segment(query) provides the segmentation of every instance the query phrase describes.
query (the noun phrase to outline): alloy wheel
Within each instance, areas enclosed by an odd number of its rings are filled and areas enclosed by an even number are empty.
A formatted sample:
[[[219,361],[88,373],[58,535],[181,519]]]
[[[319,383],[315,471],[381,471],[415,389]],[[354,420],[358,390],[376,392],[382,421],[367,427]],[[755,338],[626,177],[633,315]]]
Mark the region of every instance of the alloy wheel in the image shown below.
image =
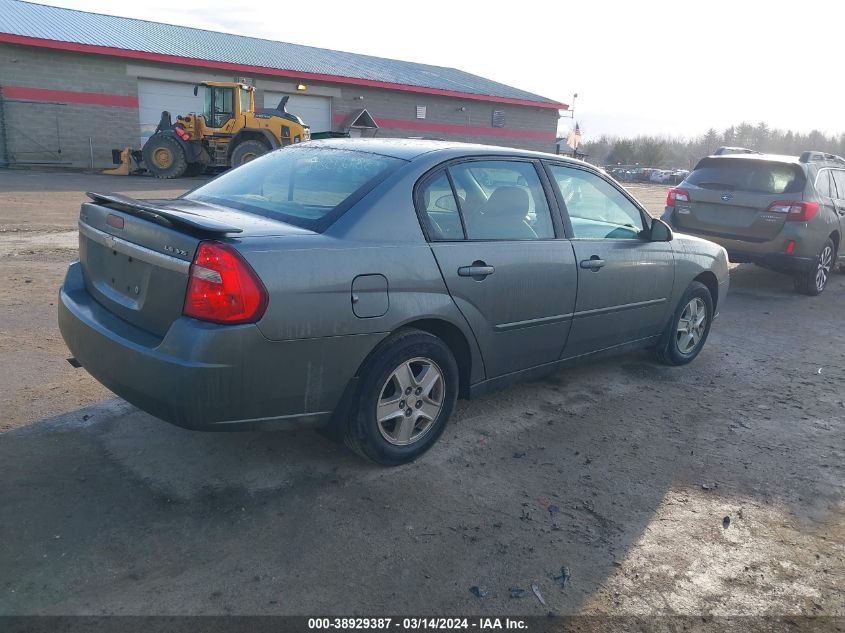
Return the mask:
[[[828,244],[822,251],[818,259],[815,282],[816,282],[816,288],[820,293],[824,288],[828,280],[832,268],[833,260],[833,250]]]
[[[705,332],[707,324],[707,310],[704,301],[698,297],[694,297],[685,307],[679,319],[676,330],[676,338],[678,349],[682,354],[689,354],[693,352],[701,340]]]
[[[393,445],[404,446],[418,442],[430,431],[443,407],[445,396],[445,384],[442,371],[432,359],[418,357],[402,362],[389,376],[380,390],[375,412],[379,430],[384,439]]]

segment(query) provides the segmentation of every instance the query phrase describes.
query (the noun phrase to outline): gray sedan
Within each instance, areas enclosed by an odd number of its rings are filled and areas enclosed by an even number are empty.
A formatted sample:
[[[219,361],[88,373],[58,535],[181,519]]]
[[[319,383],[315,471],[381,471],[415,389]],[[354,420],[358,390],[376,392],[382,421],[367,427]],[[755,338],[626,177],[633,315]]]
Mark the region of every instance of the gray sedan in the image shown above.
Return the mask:
[[[324,426],[358,453],[382,464],[399,464],[418,457],[440,437],[459,397],[469,397],[603,353],[653,347],[657,359],[675,366],[689,362],[700,352],[729,285],[726,251],[706,240],[674,234],[607,176],[588,164],[552,155],[494,147],[423,141],[343,139],[312,142],[276,151],[229,172],[175,200],[136,200],[113,194],[92,194],[79,213],[80,259],[70,266],[61,294],[59,324],[66,343],[81,366],[118,395],[158,418],[192,429],[223,430]]]

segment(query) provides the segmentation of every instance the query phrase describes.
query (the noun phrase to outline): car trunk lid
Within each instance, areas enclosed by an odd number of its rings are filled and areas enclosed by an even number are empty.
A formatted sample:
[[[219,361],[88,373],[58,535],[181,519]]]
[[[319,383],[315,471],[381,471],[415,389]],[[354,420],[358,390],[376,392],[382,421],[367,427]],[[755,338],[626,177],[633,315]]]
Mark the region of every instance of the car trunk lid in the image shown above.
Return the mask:
[[[140,201],[116,194],[89,194],[93,201],[82,205],[79,221],[79,256],[87,291],[98,303],[127,322],[161,338],[182,313],[192,260],[200,242],[207,239],[227,240],[256,235],[311,233],[306,230],[277,221],[204,203],[180,199],[163,201],[155,200]]]

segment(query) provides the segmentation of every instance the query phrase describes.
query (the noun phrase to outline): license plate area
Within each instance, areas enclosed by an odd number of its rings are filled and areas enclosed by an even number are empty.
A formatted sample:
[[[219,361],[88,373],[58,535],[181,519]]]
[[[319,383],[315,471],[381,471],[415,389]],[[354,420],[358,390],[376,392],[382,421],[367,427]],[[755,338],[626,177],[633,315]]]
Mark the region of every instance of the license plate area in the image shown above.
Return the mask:
[[[111,288],[116,292],[134,300],[140,296],[147,280],[148,265],[138,261],[132,257],[112,250],[110,254],[106,256],[106,280]]]
[[[98,261],[96,268],[101,272],[91,280],[97,292],[101,293],[104,297],[131,310],[136,311],[140,310],[148,287],[151,269],[151,265],[130,255],[103,246],[95,247],[98,251]]]

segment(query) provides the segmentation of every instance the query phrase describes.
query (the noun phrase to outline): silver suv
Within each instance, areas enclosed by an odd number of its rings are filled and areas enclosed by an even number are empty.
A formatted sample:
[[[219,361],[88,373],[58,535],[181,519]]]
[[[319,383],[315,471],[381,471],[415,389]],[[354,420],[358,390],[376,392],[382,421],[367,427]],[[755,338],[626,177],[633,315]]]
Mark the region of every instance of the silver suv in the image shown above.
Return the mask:
[[[750,262],[794,276],[796,290],[809,295],[818,295],[823,291],[840,255],[841,237],[845,231],[845,158],[822,152],[808,151],[797,157],[768,154],[725,154],[704,157],[678,186],[669,190],[663,220],[680,232],[704,237],[723,246],[734,263]]]

